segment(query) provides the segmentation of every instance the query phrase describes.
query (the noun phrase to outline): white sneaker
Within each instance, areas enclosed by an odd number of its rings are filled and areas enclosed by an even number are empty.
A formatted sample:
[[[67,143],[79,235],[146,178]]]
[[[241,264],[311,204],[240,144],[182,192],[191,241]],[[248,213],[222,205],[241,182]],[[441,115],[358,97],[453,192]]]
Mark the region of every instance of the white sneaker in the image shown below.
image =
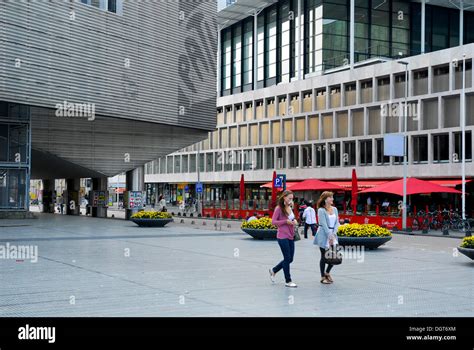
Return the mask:
[[[275,275],[276,275],[273,271],[272,269],[269,269],[270,278],[272,283],[275,283]]]
[[[286,287],[295,288],[297,287],[296,283],[292,282],[289,282],[285,284]]]

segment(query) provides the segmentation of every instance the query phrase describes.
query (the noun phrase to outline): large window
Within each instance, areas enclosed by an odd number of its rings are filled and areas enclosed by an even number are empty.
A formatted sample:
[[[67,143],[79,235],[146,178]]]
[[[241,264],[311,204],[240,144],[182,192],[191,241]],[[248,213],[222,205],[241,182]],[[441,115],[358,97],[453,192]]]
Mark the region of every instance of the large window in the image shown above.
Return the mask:
[[[370,31],[369,0],[358,0],[355,4],[355,22],[354,26],[355,30],[355,38],[354,47],[355,53],[354,58],[356,62],[364,60],[370,58],[370,38],[369,33]]]
[[[413,147],[413,162],[414,164],[421,163],[426,163],[428,160],[428,136],[424,135],[425,136],[414,136],[412,140],[413,142],[412,149]]]
[[[312,167],[312,150],[310,145],[306,145],[308,146],[302,146],[302,157],[303,165],[301,165],[305,168],[306,167]]]
[[[390,1],[382,0],[373,0],[371,10],[371,19],[370,36],[371,40],[370,45],[370,52],[371,56],[390,56],[390,19],[391,15],[390,10]]]
[[[231,151],[232,153],[233,166],[233,170],[241,170],[242,168],[242,151],[238,150],[234,150],[236,151]]]
[[[265,21],[264,12],[258,16],[257,23],[257,73],[258,89],[264,86],[264,82],[265,59],[265,31],[264,33],[265,27]]]
[[[232,45],[232,33],[230,29],[222,30],[221,36],[222,34],[222,46],[221,53],[222,69],[221,73],[222,79],[222,86],[223,94],[230,94],[231,84],[231,67],[232,61],[231,63]]]
[[[306,50],[305,63],[305,73],[310,73],[322,70],[322,63],[323,55],[322,51],[323,47],[323,11],[322,0],[308,0],[305,16],[305,46]]]
[[[371,165],[372,163],[372,141],[370,140],[363,140],[365,141],[360,141],[360,151],[359,149],[360,157],[360,165]]]
[[[330,166],[340,166],[341,164],[341,146],[340,142],[336,142],[338,143],[331,143],[329,144],[330,162]]]
[[[356,145],[355,141],[351,141],[349,142],[344,142],[343,167],[344,166],[352,166],[356,165]]]
[[[409,2],[400,0],[401,1],[396,0],[392,2],[392,31],[391,35],[392,45],[392,56],[405,56],[410,54],[409,46],[410,44],[410,6]]]
[[[276,83],[277,69],[277,10],[276,6],[275,6],[266,12],[266,20],[265,41],[266,39],[265,48],[265,59],[266,63],[265,76],[265,85],[268,86]]]
[[[433,162],[437,163],[442,162],[448,162],[449,160],[449,147],[446,147],[446,145],[449,145],[449,136],[448,134],[444,134],[442,135],[433,135]]]
[[[20,163],[24,164],[28,162],[27,156],[28,144],[28,129],[26,125],[22,124],[4,124],[0,123],[0,162]]]
[[[340,66],[347,62],[349,49],[349,23],[348,19],[349,13],[349,8],[346,1],[333,1],[335,3],[324,2],[323,9],[323,56],[324,68],[328,69]]]
[[[223,170],[224,154],[224,152],[216,152],[214,157],[215,163],[215,170],[216,172],[221,171]]]
[[[326,165],[326,145],[324,144],[317,144],[319,145],[315,145],[315,156],[316,154],[315,165],[317,167],[325,167]]]
[[[242,29],[240,25],[238,25],[233,28],[232,39],[232,59],[233,63],[232,68],[232,83],[233,93],[240,91],[241,81],[242,75],[241,77],[242,59]]]
[[[26,201],[27,196],[26,191],[26,169],[4,169],[0,168],[0,209],[25,209],[27,204]]]
[[[282,169],[286,168],[286,148],[284,147],[280,147],[278,148],[277,149],[277,169]]]
[[[291,1],[290,0],[286,0],[281,3],[279,11],[279,18],[281,31],[279,40],[279,44],[281,48],[280,53],[280,81],[285,82],[289,82],[291,74],[290,75],[291,69],[290,58],[292,53],[292,49],[294,49],[294,41],[292,40],[292,36],[294,28],[294,24],[295,20],[290,19],[290,13],[291,9],[290,5]]]
[[[248,90],[252,88],[253,76],[253,23],[252,18],[244,22],[243,47],[243,70],[242,74],[243,84],[243,91]]]
[[[289,156],[290,168],[295,168],[299,167],[299,147],[297,146],[291,146],[293,147],[289,147]]]
[[[205,170],[205,154],[201,153],[199,155],[199,170],[200,172],[204,172]]]
[[[254,158],[252,161],[253,166],[253,170],[259,170],[263,169],[263,150],[261,149],[256,149],[258,150],[254,150]]]
[[[383,165],[390,164],[390,157],[388,156],[384,156],[384,140],[382,139],[377,139],[376,141],[377,165]]]
[[[180,163],[181,161],[181,157],[179,155],[175,155],[177,156],[174,156],[174,173],[180,173],[181,171]]]
[[[214,170],[214,153],[207,153],[206,156],[206,172],[213,172]]]
[[[459,10],[457,9],[430,5],[426,3],[425,36],[425,51],[428,52],[445,49],[459,45]],[[421,34],[421,5],[418,3],[411,3],[412,18],[410,31],[411,33],[411,46],[414,54],[421,52],[421,44],[420,40]],[[474,29],[472,25],[473,14],[469,11],[464,11],[464,30],[465,44],[474,41]]]
[[[274,149],[272,148],[267,148],[269,149],[265,149],[265,155],[266,159],[265,164],[265,169],[274,169],[274,159],[275,161],[274,154]]]
[[[194,173],[192,172],[196,172],[196,154],[191,154],[189,157],[189,172]]]
[[[454,157],[453,162],[457,162],[462,161],[462,138],[461,133],[454,133]],[[466,138],[465,146],[466,152],[466,161],[471,161],[472,159],[472,134],[469,130],[465,132]]]

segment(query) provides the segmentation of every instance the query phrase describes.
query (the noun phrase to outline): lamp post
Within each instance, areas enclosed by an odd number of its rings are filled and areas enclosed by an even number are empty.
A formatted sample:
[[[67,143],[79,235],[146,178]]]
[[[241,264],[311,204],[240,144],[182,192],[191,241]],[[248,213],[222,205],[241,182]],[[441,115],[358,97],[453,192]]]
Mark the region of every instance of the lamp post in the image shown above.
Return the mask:
[[[398,61],[399,64],[405,65],[405,88],[404,115],[404,125],[403,130],[404,146],[404,150],[403,155],[404,153],[403,164],[403,200],[402,221],[402,229],[406,231],[407,225],[407,169],[407,153],[408,149],[407,140],[407,118],[408,120],[407,111],[408,84],[408,61]]]
[[[465,165],[466,149],[465,130],[465,126],[466,122],[465,117],[466,117],[465,112],[465,86],[466,58],[466,54],[463,54],[463,62],[462,85],[461,103],[460,114],[461,112],[460,118],[461,128],[462,146],[461,144],[462,150],[461,149],[462,159],[461,168],[462,176],[462,220],[466,220],[465,209]]]

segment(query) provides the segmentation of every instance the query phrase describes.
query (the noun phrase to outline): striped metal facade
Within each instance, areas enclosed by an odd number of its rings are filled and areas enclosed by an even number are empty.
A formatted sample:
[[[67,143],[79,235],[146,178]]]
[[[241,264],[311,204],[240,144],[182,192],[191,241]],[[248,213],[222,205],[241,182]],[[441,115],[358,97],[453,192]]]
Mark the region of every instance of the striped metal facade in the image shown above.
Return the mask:
[[[215,128],[215,105],[217,32],[215,23],[216,5],[215,1],[124,1],[122,16],[77,1],[12,0],[0,2],[0,100],[50,108],[65,101],[76,103],[95,103],[96,113],[100,115],[209,130]]]

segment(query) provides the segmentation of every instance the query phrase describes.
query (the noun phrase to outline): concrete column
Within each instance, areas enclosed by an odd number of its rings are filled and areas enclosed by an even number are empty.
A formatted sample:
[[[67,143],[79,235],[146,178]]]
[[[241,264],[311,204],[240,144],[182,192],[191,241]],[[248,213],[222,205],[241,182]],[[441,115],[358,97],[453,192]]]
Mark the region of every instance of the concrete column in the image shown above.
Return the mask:
[[[126,173],[126,187],[127,191],[144,191],[145,186],[144,177],[144,166],[141,166],[127,172]],[[138,211],[138,209],[126,209],[126,213],[125,217],[128,221],[132,215]]]
[[[95,191],[107,191],[108,189],[108,178],[106,177],[103,177],[99,178],[92,178],[92,190]],[[91,210],[91,216],[94,217],[98,217],[107,218],[107,208],[105,207],[92,207]],[[89,196],[89,206],[91,203],[92,197],[91,199]]]
[[[73,179],[66,179],[66,189],[64,192],[63,196],[65,208],[66,215],[80,215],[80,203],[79,199],[80,183],[80,178],[75,178]]]
[[[350,54],[350,58],[349,62],[350,62],[351,69],[353,69],[355,58],[355,54],[354,56],[355,50],[355,0],[351,0],[350,3]]]
[[[52,180],[48,179],[43,179],[42,182],[42,206],[41,211],[44,213],[54,213],[54,207],[55,193],[54,195],[55,187],[55,181],[53,178]]]

